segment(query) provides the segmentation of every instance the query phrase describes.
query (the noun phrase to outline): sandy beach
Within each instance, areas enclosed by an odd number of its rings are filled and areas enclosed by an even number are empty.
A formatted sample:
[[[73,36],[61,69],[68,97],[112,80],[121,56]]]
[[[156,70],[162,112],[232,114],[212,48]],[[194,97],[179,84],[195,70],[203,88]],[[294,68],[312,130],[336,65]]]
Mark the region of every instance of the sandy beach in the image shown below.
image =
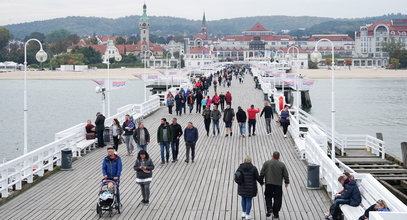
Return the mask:
[[[95,70],[90,70],[83,72],[53,71],[28,71],[27,74],[28,79],[35,80],[81,80],[100,79],[107,78],[107,69],[99,69]],[[335,71],[335,78],[352,79],[363,79],[386,78],[407,78],[407,70],[398,70],[376,69],[348,69],[340,68]],[[111,79],[122,79],[137,80],[137,78],[133,76],[133,74],[154,73],[159,73],[158,70],[153,69],[135,68],[128,68],[124,69],[110,69]],[[331,71],[326,69],[301,69],[300,73],[306,77],[314,79],[322,79],[331,77]],[[0,80],[19,80],[24,78],[24,71],[19,71],[15,72],[0,72]]]

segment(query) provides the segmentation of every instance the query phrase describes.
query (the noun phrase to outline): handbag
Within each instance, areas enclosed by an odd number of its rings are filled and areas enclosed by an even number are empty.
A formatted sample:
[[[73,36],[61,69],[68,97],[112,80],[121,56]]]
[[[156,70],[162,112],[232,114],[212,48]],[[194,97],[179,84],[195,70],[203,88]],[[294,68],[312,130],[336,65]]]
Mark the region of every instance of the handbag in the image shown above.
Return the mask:
[[[86,133],[86,140],[96,139],[95,138],[95,133]]]

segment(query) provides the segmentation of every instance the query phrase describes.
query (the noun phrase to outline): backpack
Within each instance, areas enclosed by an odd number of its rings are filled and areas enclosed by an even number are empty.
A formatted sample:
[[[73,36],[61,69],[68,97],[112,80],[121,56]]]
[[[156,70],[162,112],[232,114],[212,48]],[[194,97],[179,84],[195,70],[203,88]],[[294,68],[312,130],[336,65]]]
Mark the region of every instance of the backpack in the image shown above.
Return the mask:
[[[234,181],[239,185],[243,184],[244,180],[244,176],[242,171],[238,169],[238,171],[237,169],[234,175]]]

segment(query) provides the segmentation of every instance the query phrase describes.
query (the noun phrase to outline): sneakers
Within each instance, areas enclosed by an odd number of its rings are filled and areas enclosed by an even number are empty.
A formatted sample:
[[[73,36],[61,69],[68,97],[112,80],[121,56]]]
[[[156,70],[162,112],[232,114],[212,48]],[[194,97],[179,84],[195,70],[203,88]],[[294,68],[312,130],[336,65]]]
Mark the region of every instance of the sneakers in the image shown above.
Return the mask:
[[[232,136],[232,132],[231,131],[230,136]]]
[[[247,219],[251,219],[251,216],[250,215],[246,215],[245,218],[247,220]]]
[[[244,212],[243,211],[241,217],[244,218],[246,218],[246,213]]]
[[[189,163],[189,160],[185,160],[186,163]]]
[[[230,135],[226,134],[225,137],[228,137]]]
[[[284,135],[284,138],[287,138],[287,135]]]
[[[324,218],[327,220],[333,220],[333,217],[332,216],[328,216]]]
[[[273,219],[279,219],[279,215],[277,214],[273,214]]]
[[[254,134],[253,132],[252,136],[256,136],[255,132]]]
[[[249,134],[248,137],[251,137],[251,134]]]

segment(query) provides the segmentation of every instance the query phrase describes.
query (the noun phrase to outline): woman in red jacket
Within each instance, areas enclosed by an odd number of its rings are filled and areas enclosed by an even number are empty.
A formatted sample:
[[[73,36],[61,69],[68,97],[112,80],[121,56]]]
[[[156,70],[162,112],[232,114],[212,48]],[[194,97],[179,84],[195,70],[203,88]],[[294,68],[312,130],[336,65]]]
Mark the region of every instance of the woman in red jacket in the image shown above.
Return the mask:
[[[220,98],[217,94],[216,92],[212,98],[212,103],[218,107],[220,102]]]
[[[257,135],[255,134],[256,120],[256,114],[260,112],[260,109],[254,109],[254,105],[250,105],[252,106],[248,109],[247,108],[248,118],[248,122],[249,130],[248,128],[249,133],[249,137],[250,137],[252,133],[253,136]],[[251,132],[251,128],[253,127],[253,132]]]
[[[230,92],[228,90],[226,94],[225,96],[226,96],[225,100],[227,105],[231,105],[232,101],[232,96]]]

